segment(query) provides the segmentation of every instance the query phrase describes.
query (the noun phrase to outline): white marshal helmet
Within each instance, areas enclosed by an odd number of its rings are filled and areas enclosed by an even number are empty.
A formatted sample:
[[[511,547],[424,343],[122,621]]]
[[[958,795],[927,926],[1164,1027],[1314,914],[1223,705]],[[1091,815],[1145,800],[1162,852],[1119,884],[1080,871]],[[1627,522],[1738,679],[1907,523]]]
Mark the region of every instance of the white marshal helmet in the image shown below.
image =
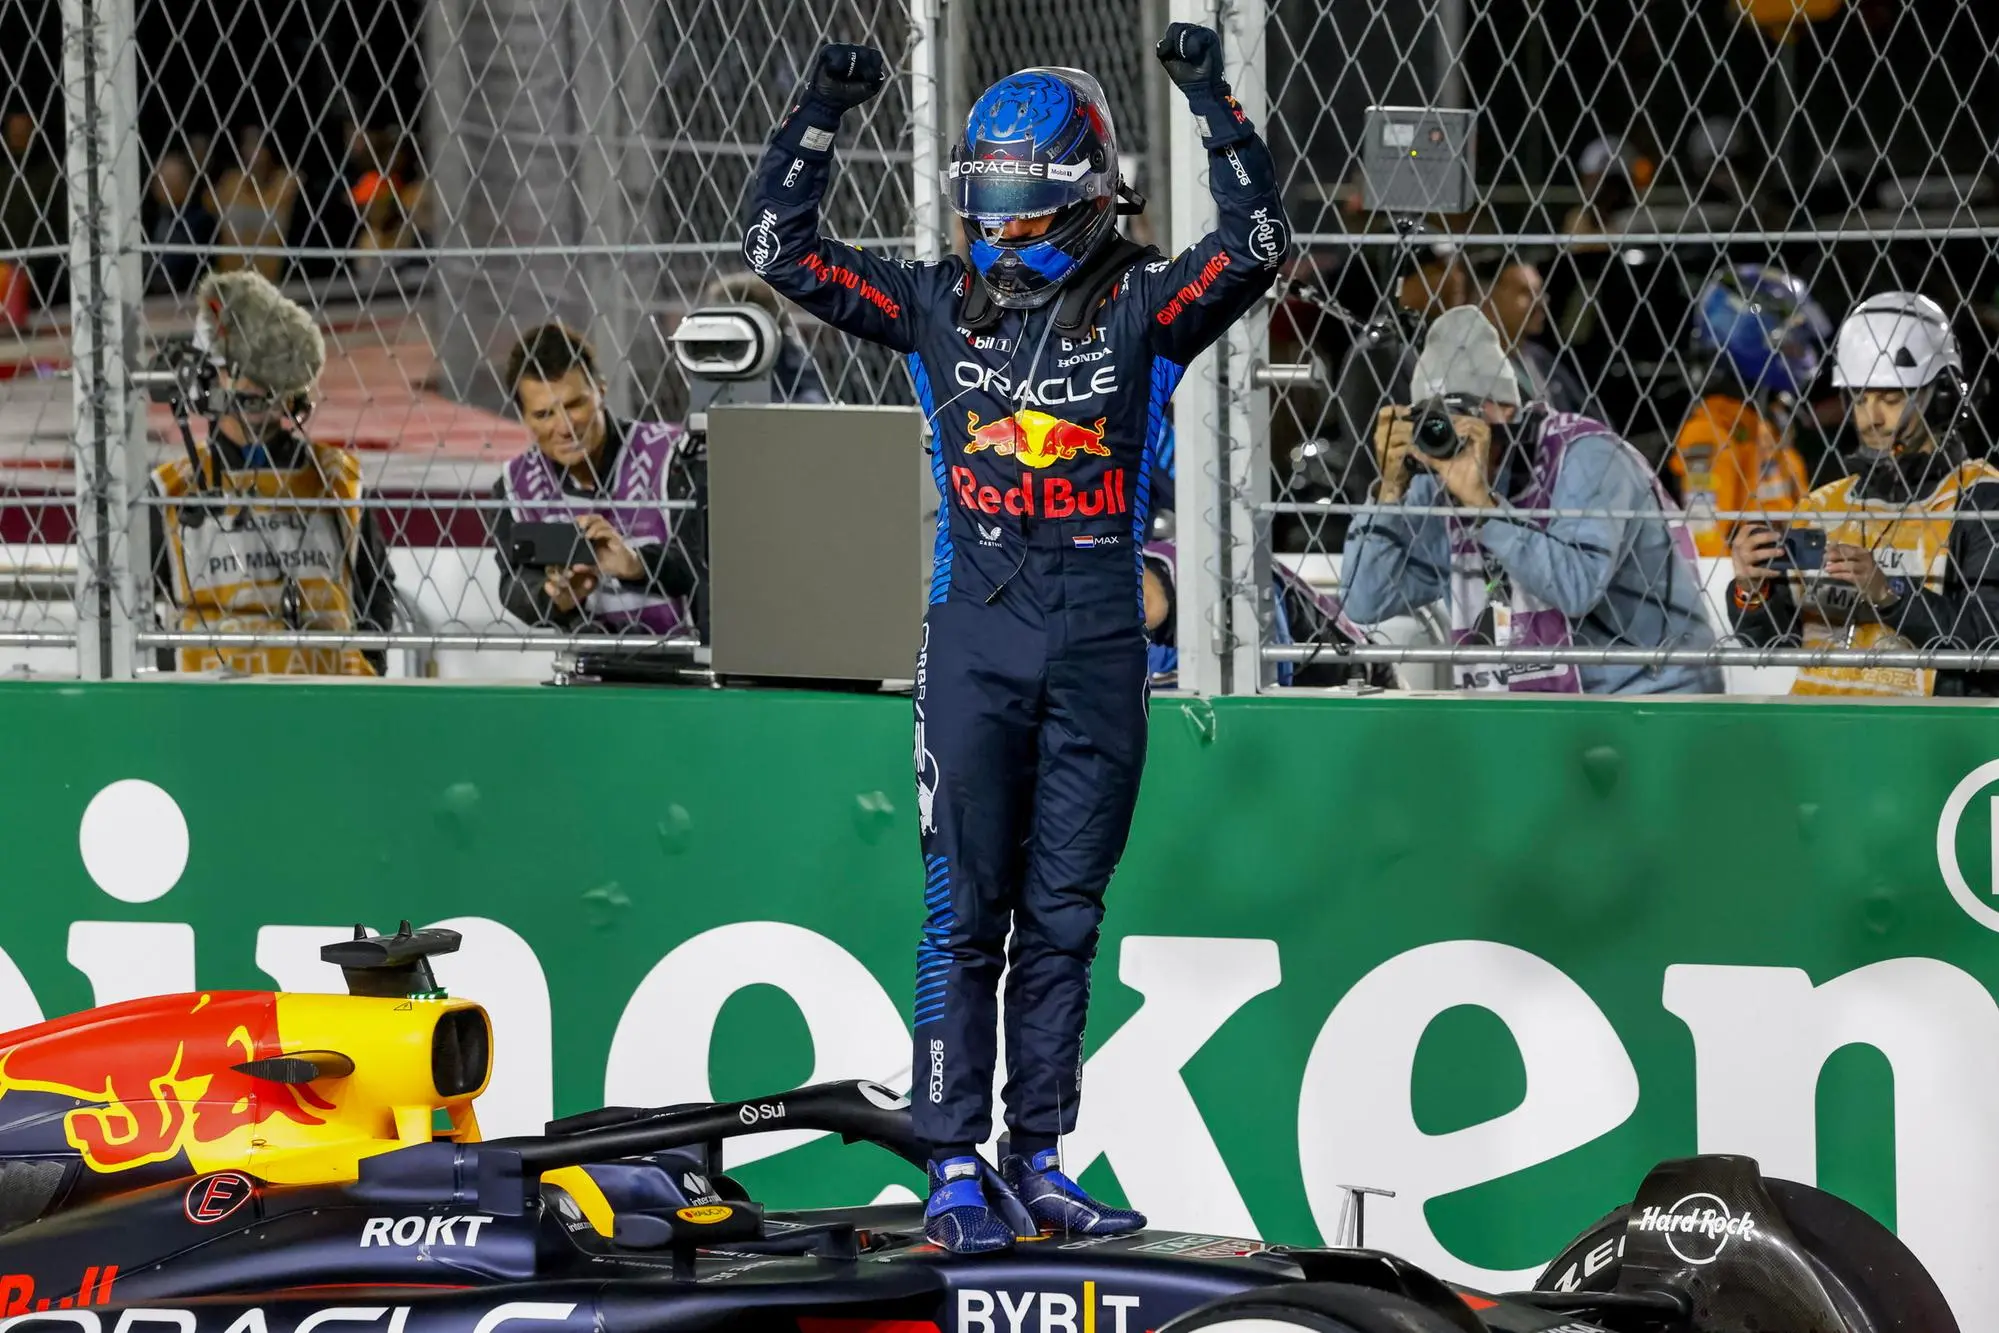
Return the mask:
[[[1944,377],[1955,387],[1962,383],[1963,360],[1945,312],[1937,302],[1915,293],[1891,292],[1869,297],[1856,306],[1837,329],[1832,377],[1834,385],[1847,390],[1898,389],[1913,392]]]

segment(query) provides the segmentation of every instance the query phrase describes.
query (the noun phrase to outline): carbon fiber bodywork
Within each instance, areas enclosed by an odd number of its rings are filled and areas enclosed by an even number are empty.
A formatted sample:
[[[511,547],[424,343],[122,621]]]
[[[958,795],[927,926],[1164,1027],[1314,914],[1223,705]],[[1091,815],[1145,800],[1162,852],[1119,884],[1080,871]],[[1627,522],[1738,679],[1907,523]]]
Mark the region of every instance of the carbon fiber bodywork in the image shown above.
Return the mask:
[[[1838,1197],[1795,1182],[1763,1177],[1748,1157],[1708,1156],[1664,1162],[1648,1176],[1631,1205],[1618,1209],[1578,1237],[1546,1270],[1537,1286],[1564,1297],[1591,1292],[1673,1291],[1687,1301],[1690,1326],[1700,1329],[1782,1329],[1789,1333],[1956,1333],[1958,1322],[1935,1283],[1909,1250],[1880,1223]]]
[[[905,1105],[880,1085],[843,1082],[754,1100],[656,1111],[611,1110],[554,1124],[549,1135],[473,1144],[436,1141],[366,1159],[350,1184],[275,1185],[236,1170],[150,1184],[55,1213],[0,1237],[0,1333],[269,1333],[658,1333],[723,1327],[796,1333],[1148,1333],[1217,1299],[1252,1292],[1309,1299],[1310,1290],[1389,1293],[1424,1306],[1440,1330],[1587,1333],[1591,1330],[1770,1328],[1802,1333],[1876,1333],[1873,1322],[1854,1322],[1783,1224],[1746,1159],[1694,1159],[1663,1165],[1641,1189],[1615,1291],[1492,1296],[1454,1287],[1378,1251],[1284,1249],[1252,1240],[1152,1231],[1115,1239],[1036,1237],[999,1256],[956,1258],[926,1244],[915,1204],[767,1215],[715,1172],[722,1137],[781,1128],[827,1130],[916,1158]],[[609,1235],[543,1173],[585,1163],[614,1215]]]

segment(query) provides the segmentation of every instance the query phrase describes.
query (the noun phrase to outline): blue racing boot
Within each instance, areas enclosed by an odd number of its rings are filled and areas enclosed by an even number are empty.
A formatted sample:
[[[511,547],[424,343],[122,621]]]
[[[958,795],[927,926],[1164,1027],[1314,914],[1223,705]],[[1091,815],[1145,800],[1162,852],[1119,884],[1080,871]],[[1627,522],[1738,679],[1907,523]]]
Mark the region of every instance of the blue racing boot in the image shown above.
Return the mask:
[[[928,1168],[930,1192],[925,1211],[925,1238],[955,1254],[989,1253],[1010,1248],[1015,1240],[1011,1229],[989,1205],[979,1179],[980,1163],[976,1157],[963,1156],[930,1161]]]
[[[1075,1182],[1060,1171],[1058,1152],[1052,1148],[1035,1153],[1031,1158],[1009,1153],[1002,1160],[1002,1176],[1020,1199],[1037,1225],[1044,1230],[1090,1236],[1120,1235],[1144,1229],[1147,1219],[1135,1210],[1115,1208],[1092,1199]]]

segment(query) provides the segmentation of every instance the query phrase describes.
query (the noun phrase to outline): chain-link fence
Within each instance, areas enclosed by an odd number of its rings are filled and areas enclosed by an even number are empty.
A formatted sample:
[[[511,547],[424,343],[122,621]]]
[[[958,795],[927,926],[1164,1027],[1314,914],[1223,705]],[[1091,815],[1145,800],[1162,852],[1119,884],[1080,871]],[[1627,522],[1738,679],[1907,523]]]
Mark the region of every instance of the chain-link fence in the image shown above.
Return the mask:
[[[777,316],[784,343],[769,391],[776,400],[907,401],[901,367],[779,306],[741,265],[739,207],[751,168],[820,43],[866,40],[908,71],[915,30],[904,0],[735,4],[690,0],[0,0],[0,377],[1,644],[12,667],[98,675],[150,670],[539,676],[556,648],[612,639],[620,649],[689,649],[706,619],[699,517],[703,441],[687,432],[691,388],[667,349],[681,316],[699,305],[750,300]],[[207,273],[258,271],[310,311],[326,355],[310,417],[286,413],[282,432],[310,439],[270,451],[194,406],[178,416],[163,384],[148,403],[128,376],[205,332],[196,290]],[[826,223],[844,236],[906,252],[913,242],[909,80],[851,119]],[[549,321],[570,327],[594,350],[595,375],[552,363],[543,398],[601,376],[602,429],[570,424],[569,404],[525,416],[505,375],[518,340]],[[601,514],[610,534],[561,577],[515,560],[509,534],[523,524]]]
[[[1395,661],[1406,684],[1621,692],[1721,687],[1737,692],[1989,693],[1983,651],[1999,646],[1999,562],[1990,565],[1995,358],[1999,356],[1998,14],[1972,0],[1695,0],[1428,0],[1398,5],[1272,0],[1261,29],[1273,146],[1286,172],[1300,247],[1272,315],[1267,439],[1272,466],[1235,497],[1282,564],[1341,601],[1351,625],[1290,644],[1269,619],[1226,626],[1237,639],[1259,634],[1263,659],[1350,673],[1353,660]],[[1475,123],[1474,202],[1462,212],[1397,216],[1361,188],[1367,135],[1409,132],[1368,118],[1369,107],[1469,108]],[[1379,412],[1446,395],[1464,415],[1506,415],[1480,403],[1519,401],[1513,422],[1433,434],[1383,431]],[[1466,341],[1461,306],[1483,315],[1502,366]]]
[[[97,676],[161,669],[541,675],[554,648],[600,638],[676,652],[701,634],[701,439],[631,432],[629,422],[687,420],[692,393],[667,348],[681,315],[717,299],[767,302],[785,333],[773,394],[838,402],[907,401],[901,365],[775,303],[737,260],[744,182],[814,48],[831,39],[881,45],[901,76],[844,134],[826,225],[866,245],[927,255],[951,243],[933,177],[943,130],[992,77],[1027,64],[1080,64],[1098,73],[1118,114],[1127,173],[1153,200],[1133,229],[1170,249],[1203,229],[1207,165],[1147,50],[1169,17],[1221,26],[1236,87],[1276,151],[1299,244],[1270,305],[1189,372],[1176,407],[1181,680],[1215,692],[1369,678],[1411,686],[1621,689],[1833,690],[1868,694],[1983,689],[1979,651],[1999,639],[1999,560],[1985,570],[1994,359],[1999,356],[1999,20],[1973,0],[1407,0],[1094,0],[1067,6],[1020,0],[325,0],[0,0],[0,662]],[[278,467],[135,391],[133,373],[195,330],[204,273],[259,270],[310,309],[328,351],[305,453]],[[1359,169],[1374,107],[1465,108],[1474,120],[1473,202],[1449,215],[1369,207]],[[504,372],[523,333],[560,320],[594,344],[610,426],[588,468],[560,464],[563,403],[519,404]],[[620,539],[596,572],[557,577],[514,558],[513,527],[590,511]],[[1866,298],[1890,291],[1934,299],[1957,359],[1949,376],[1915,305],[1873,321],[1883,366],[1840,384],[1835,330]],[[1521,414],[1464,430],[1484,468],[1452,459],[1459,433],[1382,432],[1379,413],[1440,391],[1463,416],[1508,416],[1480,404],[1518,397]],[[1513,392],[1465,357],[1420,359],[1434,320],[1460,308],[1488,321]]]
[[[9,440],[0,452],[0,643],[8,660],[59,672],[75,669],[76,506],[67,475],[72,452],[68,385],[55,376],[69,362],[70,348],[64,322],[46,313],[67,303],[67,246],[60,13],[53,5],[0,5],[0,51],[11,52],[0,75],[0,401],[5,401]]]

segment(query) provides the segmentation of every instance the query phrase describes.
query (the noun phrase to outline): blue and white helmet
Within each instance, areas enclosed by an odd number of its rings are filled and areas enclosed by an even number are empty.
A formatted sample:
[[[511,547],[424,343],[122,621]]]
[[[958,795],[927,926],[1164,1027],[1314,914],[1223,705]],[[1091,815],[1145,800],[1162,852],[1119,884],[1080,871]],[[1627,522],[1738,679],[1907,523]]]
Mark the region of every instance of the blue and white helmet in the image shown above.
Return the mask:
[[[972,223],[971,262],[997,306],[1020,309],[1041,307],[1114,228],[1119,180],[1115,131],[1101,85],[1086,72],[1067,68],[1031,68],[1006,76],[985,91],[971,109],[962,138],[953,146],[946,184],[952,209]],[[1047,230],[1035,236],[1005,238],[1008,221],[1051,216]]]
[[[1704,285],[1696,298],[1691,339],[1695,352],[1730,367],[1745,392],[1801,395],[1815,377],[1832,335],[1831,323],[1802,280],[1777,267],[1744,264],[1723,270]]]

